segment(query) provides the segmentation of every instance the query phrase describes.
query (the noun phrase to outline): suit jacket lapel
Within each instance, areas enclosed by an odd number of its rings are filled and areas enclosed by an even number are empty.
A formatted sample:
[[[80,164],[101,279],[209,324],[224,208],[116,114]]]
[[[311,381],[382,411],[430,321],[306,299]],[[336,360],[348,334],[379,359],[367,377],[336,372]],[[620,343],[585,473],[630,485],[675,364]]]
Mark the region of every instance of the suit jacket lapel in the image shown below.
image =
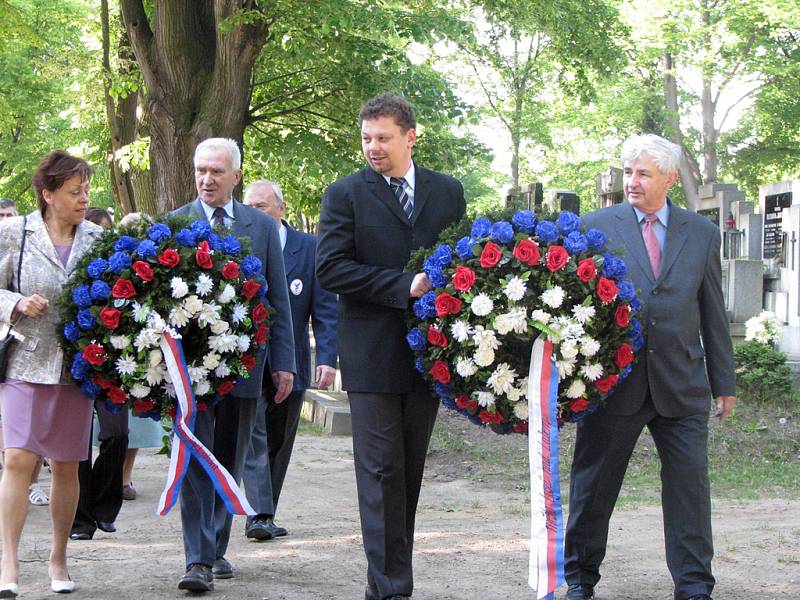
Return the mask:
[[[30,243],[33,247],[37,248],[40,253],[60,269],[65,271],[64,266],[58,256],[51,240],[48,234],[43,220],[40,213],[36,212],[29,216],[26,228],[28,232],[26,240],[26,244]]]
[[[252,229],[253,222],[251,220],[247,219],[242,210],[242,205],[234,199],[233,204],[233,209],[234,221],[232,230],[233,230],[234,235],[239,236],[253,238]]]
[[[623,240],[626,251],[626,257],[632,257],[636,261],[651,283],[655,283],[656,279],[653,273],[648,254],[641,234],[641,230],[632,206],[628,205],[621,210],[617,212],[617,220],[616,229],[618,233],[618,239]]]
[[[415,165],[415,178],[414,201],[414,207],[411,220],[416,221],[421,213],[430,195],[430,178],[427,171],[419,168]]]
[[[68,275],[72,273],[78,262],[93,243],[96,237],[89,233],[85,223],[80,223],[76,229],[75,236],[70,254],[68,260],[66,270]]]
[[[284,222],[284,226],[286,227],[286,243],[283,252],[285,270],[287,277],[292,273],[297,263],[297,254],[301,247],[300,242],[300,237],[294,229]]]
[[[664,277],[674,263],[685,243],[688,236],[688,229],[686,226],[689,220],[686,211],[675,206],[670,201],[670,212],[664,251],[661,263],[661,269],[659,280],[664,278]]]
[[[404,224],[409,225],[410,223],[398,201],[391,189],[383,177],[370,168],[364,169],[364,177],[370,189],[380,202],[387,206],[391,213]]]

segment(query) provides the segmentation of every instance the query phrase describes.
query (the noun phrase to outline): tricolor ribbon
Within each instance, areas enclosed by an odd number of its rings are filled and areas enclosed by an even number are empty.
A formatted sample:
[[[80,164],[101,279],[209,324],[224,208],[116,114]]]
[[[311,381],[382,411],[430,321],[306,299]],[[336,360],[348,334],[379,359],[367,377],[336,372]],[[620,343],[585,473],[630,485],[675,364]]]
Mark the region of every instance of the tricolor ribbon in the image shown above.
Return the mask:
[[[198,461],[210,478],[217,492],[224,502],[229,513],[239,515],[251,515],[255,514],[244,493],[231,475],[219,462],[215,457],[195,436],[193,432],[197,408],[194,394],[180,341],[165,331],[161,335],[160,346],[164,357],[165,363],[176,393],[177,407],[173,430],[174,434],[170,458],[167,483],[159,501],[157,513],[163,516],[173,507],[177,500],[191,457]]]
[[[553,344],[540,336],[534,343],[531,355],[528,380],[530,485],[531,505],[531,530],[529,572],[529,586],[535,590],[538,599],[552,600],[554,590],[564,582],[564,531],[560,492],[557,413],[557,405],[559,377],[553,350]]]

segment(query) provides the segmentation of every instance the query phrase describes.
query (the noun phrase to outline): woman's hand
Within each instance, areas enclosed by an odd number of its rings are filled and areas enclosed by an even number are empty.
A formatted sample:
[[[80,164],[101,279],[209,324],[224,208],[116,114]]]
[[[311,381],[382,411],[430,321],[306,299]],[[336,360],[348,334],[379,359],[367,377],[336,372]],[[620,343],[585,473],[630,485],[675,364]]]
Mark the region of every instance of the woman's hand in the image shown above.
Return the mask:
[[[40,316],[49,307],[49,301],[45,298],[37,294],[33,294],[19,300],[13,310],[13,316],[17,316],[20,314],[34,318]]]

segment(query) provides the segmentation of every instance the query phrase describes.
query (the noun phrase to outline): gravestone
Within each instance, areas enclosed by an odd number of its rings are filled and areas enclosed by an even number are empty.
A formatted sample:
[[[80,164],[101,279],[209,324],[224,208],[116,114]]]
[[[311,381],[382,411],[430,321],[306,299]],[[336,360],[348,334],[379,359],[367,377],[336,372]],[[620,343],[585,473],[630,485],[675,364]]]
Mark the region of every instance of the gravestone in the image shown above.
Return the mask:
[[[568,211],[578,215],[580,214],[580,199],[576,192],[572,190],[555,189],[553,190],[548,190],[547,197],[547,205],[550,210],[557,213],[563,211]]]
[[[518,188],[510,188],[505,199],[506,208],[512,208],[516,210],[532,210],[536,212],[540,211],[543,203],[543,188],[542,183],[536,183],[526,184]]]
[[[600,173],[596,177],[596,191],[599,207],[602,208],[616,204],[620,204],[625,200],[623,188],[623,170],[616,167],[609,167],[608,169]]]

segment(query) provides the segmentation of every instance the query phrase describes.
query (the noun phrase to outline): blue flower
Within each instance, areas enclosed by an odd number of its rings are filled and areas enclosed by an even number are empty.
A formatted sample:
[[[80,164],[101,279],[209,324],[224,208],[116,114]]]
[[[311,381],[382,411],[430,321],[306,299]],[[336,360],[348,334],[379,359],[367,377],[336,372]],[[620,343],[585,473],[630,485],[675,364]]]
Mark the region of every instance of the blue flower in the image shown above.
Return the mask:
[[[102,389],[99,386],[88,380],[86,380],[81,384],[80,389],[83,394],[88,398],[92,400],[96,400]]]
[[[641,303],[638,297],[634,297],[630,302],[630,306],[633,311],[637,312],[641,312]]]
[[[439,245],[434,252],[432,256],[438,266],[442,268],[445,268],[451,265],[452,261],[453,250],[450,246],[446,245]]]
[[[87,272],[90,277],[95,278],[99,277],[108,269],[109,265],[105,259],[101,258],[97,258],[92,260],[87,267]]]
[[[456,245],[456,251],[460,259],[465,260],[474,256],[472,248],[475,242],[469,237],[465,236],[458,241]]]
[[[78,324],[81,329],[85,330],[89,330],[95,327],[96,322],[94,318],[88,308],[83,308],[78,311],[76,319]]]
[[[125,404],[116,404],[112,402],[107,398],[104,403],[104,406],[107,411],[112,414],[119,414],[125,408]]]
[[[263,283],[261,289],[259,293],[260,296],[265,299],[268,293],[269,287],[268,283],[266,281],[263,276],[259,276],[259,280],[263,281]]]
[[[65,325],[64,330],[64,336],[70,343],[74,343],[80,336],[80,332],[77,324],[75,321],[71,321]]]
[[[455,409],[456,405],[454,400],[450,398],[445,396],[440,397],[442,405],[449,409]]]
[[[109,259],[109,265],[113,272],[118,275],[123,271],[131,266],[132,262],[128,254],[122,251],[117,251]]]
[[[203,239],[208,237],[212,230],[211,226],[207,221],[203,220],[196,220],[191,224],[190,228],[197,238]]]
[[[72,364],[70,368],[70,372],[72,376],[76,381],[80,381],[87,377],[90,367],[89,363],[83,358],[81,352],[74,355]]]
[[[165,239],[169,238],[172,234],[170,228],[166,225],[162,223],[155,223],[149,228],[148,232],[147,237],[155,243],[159,244]]]
[[[514,236],[514,231],[512,226],[510,223],[503,221],[498,221],[493,224],[491,228],[491,235],[492,239],[500,243],[505,244],[511,241]]]
[[[435,266],[425,271],[431,283],[434,288],[444,288],[447,284],[448,280],[443,271],[440,267]]]
[[[260,273],[262,269],[262,264],[261,260],[257,257],[253,255],[247,255],[243,260],[241,264],[241,268],[244,275],[248,278],[252,277]]]
[[[134,238],[130,236],[120,236],[116,241],[114,245],[114,250],[118,252],[130,252],[134,250],[138,245],[138,241]]]
[[[630,333],[631,339],[631,345],[633,352],[637,352],[643,347],[644,343],[644,338],[642,332],[641,325],[640,321],[636,318],[630,318],[630,325],[631,329]]]
[[[604,253],[603,275],[608,278],[619,279],[623,278],[627,272],[627,268],[624,260],[610,253]]]
[[[605,234],[601,231],[597,229],[591,229],[585,233],[588,241],[590,250],[594,252],[598,252],[603,249],[606,245],[607,241]]]
[[[490,235],[491,229],[491,222],[487,217],[482,217],[475,220],[472,225],[470,236],[473,240],[479,240]]]
[[[622,301],[630,302],[636,298],[636,291],[633,284],[631,280],[627,279],[623,279],[618,282],[618,296]]]
[[[90,292],[92,300],[98,301],[107,299],[111,294],[111,289],[109,285],[105,282],[101,280],[96,280],[91,284]]]
[[[208,236],[207,240],[211,249],[212,250],[217,251],[221,250],[223,245],[222,239],[217,233],[211,232]]]
[[[454,394],[453,392],[453,388],[451,385],[438,382],[435,382],[433,388],[434,388],[434,392],[444,400],[446,398],[452,398]]]
[[[580,230],[580,220],[578,216],[571,212],[567,211],[563,211],[559,215],[556,222],[558,226],[565,236],[572,232]]]
[[[153,241],[149,240],[142,240],[138,245],[136,249],[136,254],[140,257],[144,258],[149,257],[156,256],[157,252],[156,247]]]
[[[432,318],[436,316],[435,300],[436,296],[433,291],[429,291],[414,303],[413,308],[416,316],[421,319],[425,319]]]
[[[633,365],[629,364],[619,373],[619,379],[622,380],[628,377],[630,374],[632,370],[632,366]]]
[[[536,226],[536,234],[543,244],[551,244],[557,241],[560,236],[559,231],[556,225],[549,221],[540,221]]]
[[[530,234],[535,231],[536,219],[534,212],[529,210],[523,210],[516,213],[512,218],[512,222],[522,232]]]
[[[89,286],[86,284],[82,284],[73,289],[73,303],[80,308],[85,308],[91,305],[92,301],[89,290]]]
[[[566,236],[564,240],[564,246],[570,254],[584,254],[588,249],[588,241],[586,237],[578,231],[573,231]]]
[[[241,253],[241,245],[238,239],[233,236],[229,235],[222,239],[222,248],[225,253],[235,255]]]
[[[183,228],[179,231],[176,237],[179,244],[186,247],[195,247],[197,244],[197,235],[192,230]]]
[[[415,361],[415,369],[420,373],[425,373],[424,357],[418,357]]]
[[[415,327],[416,328],[411,329],[407,335],[406,334],[406,339],[409,346],[414,352],[418,352],[422,350],[426,345],[426,341],[425,337],[419,329]]]

